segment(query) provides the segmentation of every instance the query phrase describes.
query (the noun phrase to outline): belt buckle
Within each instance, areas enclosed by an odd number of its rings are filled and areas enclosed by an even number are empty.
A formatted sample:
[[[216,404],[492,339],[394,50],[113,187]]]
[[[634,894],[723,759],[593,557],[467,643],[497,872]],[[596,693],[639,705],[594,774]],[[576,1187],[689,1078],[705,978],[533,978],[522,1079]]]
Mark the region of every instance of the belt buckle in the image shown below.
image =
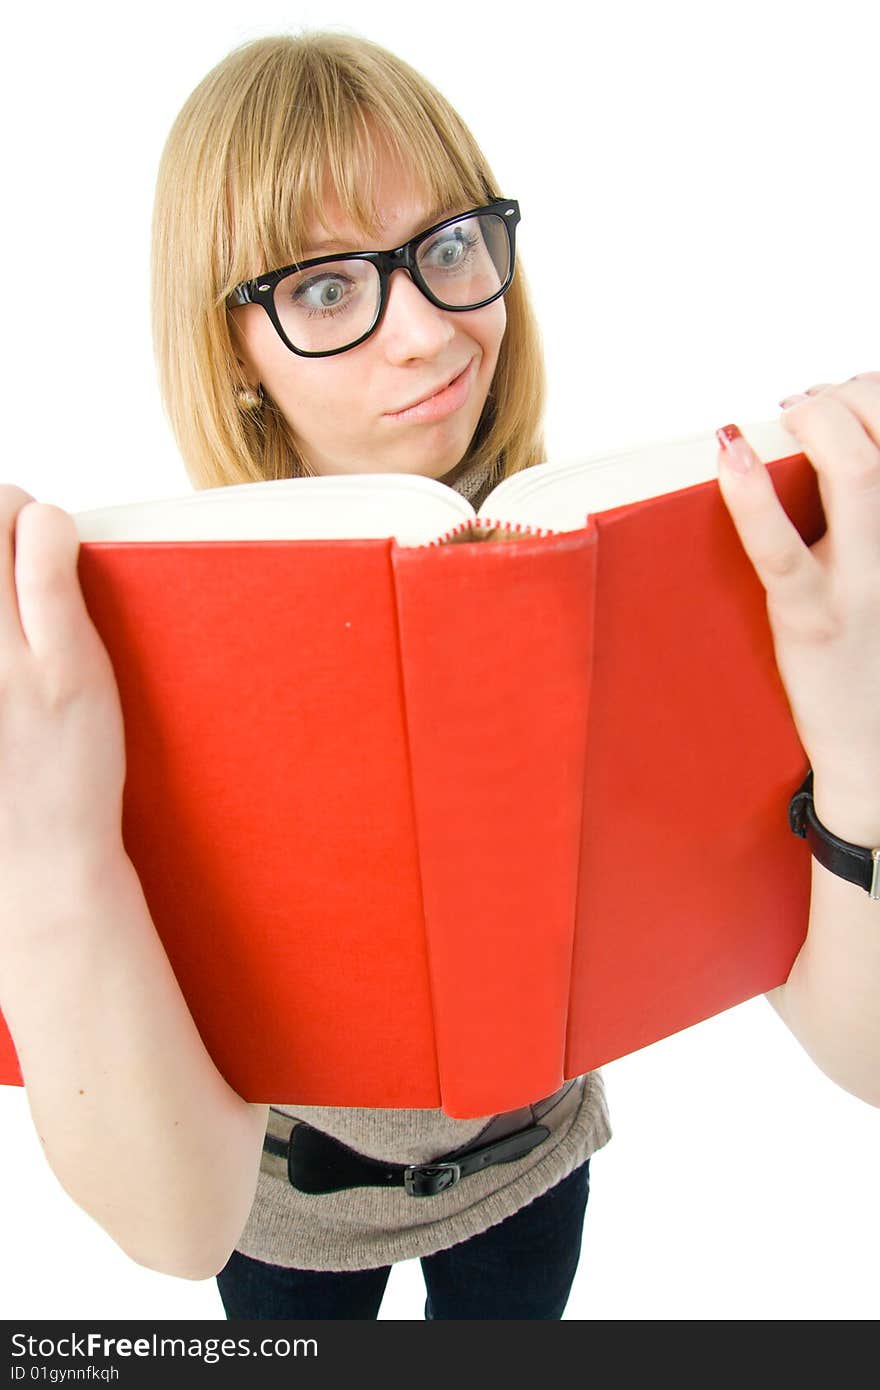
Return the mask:
[[[434,1164],[408,1165],[404,1172],[404,1186],[408,1195],[415,1197],[436,1195],[440,1192],[458,1184],[461,1175],[460,1164],[453,1162],[439,1162]]]

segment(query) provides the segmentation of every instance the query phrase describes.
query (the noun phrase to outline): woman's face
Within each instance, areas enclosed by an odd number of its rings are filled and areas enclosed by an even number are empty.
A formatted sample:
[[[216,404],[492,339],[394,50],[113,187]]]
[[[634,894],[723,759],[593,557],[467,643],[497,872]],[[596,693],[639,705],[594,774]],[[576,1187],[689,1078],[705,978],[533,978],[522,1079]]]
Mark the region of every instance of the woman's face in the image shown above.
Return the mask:
[[[476,429],[492,381],[506,324],[504,296],[480,309],[453,313],[437,308],[426,299],[405,270],[396,270],[390,280],[388,303],[381,324],[361,345],[334,356],[308,359],[289,352],[259,304],[233,309],[240,358],[254,388],[259,382],[289,422],[304,458],[317,475],[400,471],[446,480],[463,458]],[[343,251],[385,249],[399,246],[430,225],[467,209],[454,206],[433,216],[404,170],[386,159],[379,187],[379,207],[383,218],[375,244],[364,247],[334,198],[323,209],[335,235],[332,245],[319,224],[311,225],[303,259]],[[468,380],[461,405],[440,418],[425,420],[398,413],[468,368]]]

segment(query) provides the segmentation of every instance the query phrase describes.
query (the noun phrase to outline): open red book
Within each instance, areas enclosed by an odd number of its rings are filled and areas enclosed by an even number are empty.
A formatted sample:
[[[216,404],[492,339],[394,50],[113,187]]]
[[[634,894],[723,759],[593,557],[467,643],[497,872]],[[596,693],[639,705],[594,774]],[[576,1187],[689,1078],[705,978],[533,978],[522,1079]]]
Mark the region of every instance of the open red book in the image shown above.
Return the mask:
[[[282,1104],[435,1108],[462,1119],[518,1107],[577,1076],[783,983],[807,931],[810,850],[788,827],[787,805],[808,768],[774,659],[763,590],[741,545],[716,484],[717,443],[713,432],[576,464],[542,464],[501,482],[479,511],[442,483],[410,475],[361,475],[256,483],[77,515],[80,579],[89,610],[113,661],[123,707],[128,752],[122,837],[196,1025],[219,1070],[245,1100]],[[825,529],[814,470],[780,423],[767,421],[742,429],[769,467],[779,497],[807,544]],[[12,1041],[0,1018],[0,1083],[22,1084]]]

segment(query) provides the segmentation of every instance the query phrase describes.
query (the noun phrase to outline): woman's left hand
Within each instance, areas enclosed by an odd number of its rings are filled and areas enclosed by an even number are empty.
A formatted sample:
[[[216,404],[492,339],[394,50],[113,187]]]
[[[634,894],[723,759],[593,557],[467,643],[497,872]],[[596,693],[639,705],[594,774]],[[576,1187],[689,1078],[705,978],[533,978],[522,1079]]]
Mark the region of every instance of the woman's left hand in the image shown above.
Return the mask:
[[[828,529],[819,541],[808,548],[782,508],[767,470],[744,439],[737,439],[731,450],[720,446],[718,479],[721,493],[745,550],[767,593],[767,609],[778,667],[799,737],[812,766],[816,785],[833,786],[835,798],[869,799],[875,814],[880,802],[880,372],[865,372],[845,382],[812,387],[785,409],[781,419],[815,469]],[[746,461],[746,471],[734,471],[737,458]]]

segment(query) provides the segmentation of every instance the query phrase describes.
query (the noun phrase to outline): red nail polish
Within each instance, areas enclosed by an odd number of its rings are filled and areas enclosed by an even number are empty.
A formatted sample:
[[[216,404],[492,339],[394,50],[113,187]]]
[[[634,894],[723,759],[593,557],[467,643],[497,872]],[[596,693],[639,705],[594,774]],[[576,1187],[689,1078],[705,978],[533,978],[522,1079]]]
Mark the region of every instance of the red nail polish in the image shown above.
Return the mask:
[[[751,450],[736,424],[729,424],[716,430],[716,436],[724,451],[724,460],[727,467],[738,473],[744,473],[750,471],[754,462]]]
[[[726,447],[728,444],[732,444],[736,439],[742,438],[741,432],[735,424],[728,424],[715,431],[720,443]]]

